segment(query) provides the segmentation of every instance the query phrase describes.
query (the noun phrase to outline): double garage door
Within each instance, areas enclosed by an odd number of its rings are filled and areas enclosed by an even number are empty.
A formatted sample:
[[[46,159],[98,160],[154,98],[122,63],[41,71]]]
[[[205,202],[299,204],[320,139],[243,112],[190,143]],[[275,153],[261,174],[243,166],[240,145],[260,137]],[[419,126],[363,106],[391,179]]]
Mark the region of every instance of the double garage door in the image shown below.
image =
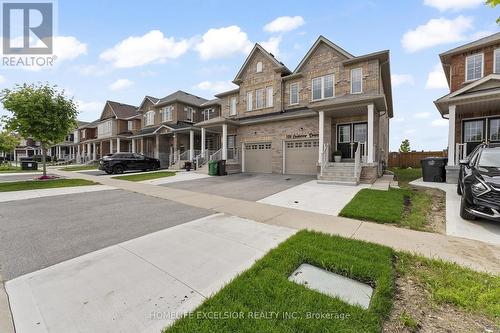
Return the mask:
[[[285,158],[285,174],[296,174],[313,175],[317,173],[317,169],[316,165],[318,158],[318,140],[302,140],[300,141],[289,141],[285,143],[285,150],[284,154]],[[247,172],[272,173],[272,151],[270,142],[265,142],[263,143],[247,143],[245,146],[245,171]]]

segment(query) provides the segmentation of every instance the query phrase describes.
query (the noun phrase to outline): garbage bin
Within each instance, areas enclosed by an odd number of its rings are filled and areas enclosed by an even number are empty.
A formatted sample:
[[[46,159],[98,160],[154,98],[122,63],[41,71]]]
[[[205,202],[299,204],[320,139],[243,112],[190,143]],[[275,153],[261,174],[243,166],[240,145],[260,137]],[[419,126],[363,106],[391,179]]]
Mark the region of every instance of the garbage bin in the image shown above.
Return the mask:
[[[38,164],[36,161],[30,160],[22,160],[21,163],[21,170],[37,170],[38,168]]]
[[[446,171],[445,167],[447,163],[448,159],[444,157],[429,157],[421,160],[423,179],[424,182],[446,182]]]
[[[223,176],[227,175],[226,170],[226,160],[219,160],[217,163],[217,168],[218,168],[217,172],[218,176]]]
[[[217,167],[218,165],[217,161],[209,161],[208,164],[208,174],[211,176],[216,176],[218,172]]]

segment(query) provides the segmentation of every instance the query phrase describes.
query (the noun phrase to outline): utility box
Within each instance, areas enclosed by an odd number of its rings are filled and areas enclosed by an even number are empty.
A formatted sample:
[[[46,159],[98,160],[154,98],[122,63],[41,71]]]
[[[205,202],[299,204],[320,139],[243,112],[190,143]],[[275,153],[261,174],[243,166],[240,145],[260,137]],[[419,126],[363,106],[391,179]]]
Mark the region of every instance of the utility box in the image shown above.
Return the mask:
[[[446,169],[445,169],[448,159],[444,157],[429,157],[421,160],[423,179],[424,182],[446,182]]]
[[[22,161],[21,162],[21,170],[38,170],[38,164],[36,161],[30,160],[24,160]]]

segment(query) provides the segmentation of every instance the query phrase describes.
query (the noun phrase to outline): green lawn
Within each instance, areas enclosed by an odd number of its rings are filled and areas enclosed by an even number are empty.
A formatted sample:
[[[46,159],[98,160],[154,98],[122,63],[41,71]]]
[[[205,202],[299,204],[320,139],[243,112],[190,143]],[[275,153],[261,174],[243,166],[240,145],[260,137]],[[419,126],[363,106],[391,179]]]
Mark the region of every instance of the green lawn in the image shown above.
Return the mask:
[[[18,191],[25,190],[42,189],[53,188],[70,187],[77,186],[94,185],[99,184],[94,182],[82,179],[56,179],[52,180],[47,180],[41,181],[35,180],[14,182],[10,182],[0,183],[0,192]]]
[[[22,169],[18,166],[13,166],[9,164],[0,164],[0,173],[8,173],[25,172],[34,172],[37,170],[20,170]]]
[[[424,230],[427,222],[426,217],[428,208],[432,201],[432,197],[427,193],[405,188],[401,189],[394,189],[392,188],[387,191],[364,189],[360,190],[350,202],[344,207],[340,213],[341,216],[381,223],[391,223],[417,230]],[[409,204],[406,210],[404,205],[405,197],[409,199]]]
[[[65,171],[79,171],[90,170],[94,170],[98,168],[98,166],[96,165],[80,165],[76,166],[69,166],[61,168],[60,169],[60,170]]]
[[[174,176],[176,172],[166,171],[160,171],[158,172],[154,172],[142,173],[127,175],[111,177],[115,179],[116,179],[132,181],[141,181],[154,179],[167,177]]]
[[[393,264],[394,254],[391,249],[379,245],[306,231],[301,231],[271,251],[248,270],[241,274],[219,292],[207,300],[193,312],[193,316],[187,316],[177,321],[166,332],[324,332],[380,332],[383,320],[391,311],[394,280]],[[368,283],[376,288],[369,309],[365,310],[357,306],[351,306],[337,298],[329,297],[288,280],[289,275],[302,263],[309,263],[339,274]],[[219,319],[208,319],[203,316],[215,313],[241,313],[243,318]],[[267,319],[251,317],[255,313],[272,313],[278,314]],[[312,318],[309,314],[329,316],[334,318]]]
[[[409,184],[408,183],[412,181],[422,177],[422,169],[420,168],[389,168],[389,170],[395,174],[395,178],[398,182],[401,187],[405,187]]]

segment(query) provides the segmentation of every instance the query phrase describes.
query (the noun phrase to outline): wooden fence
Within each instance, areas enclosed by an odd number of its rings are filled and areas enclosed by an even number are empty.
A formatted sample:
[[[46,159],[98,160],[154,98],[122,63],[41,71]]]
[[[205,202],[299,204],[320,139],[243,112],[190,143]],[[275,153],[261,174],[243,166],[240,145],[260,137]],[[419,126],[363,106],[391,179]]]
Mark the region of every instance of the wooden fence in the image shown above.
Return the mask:
[[[410,167],[415,168],[420,168],[421,166],[420,161],[425,158],[430,157],[447,157],[447,151],[413,151],[408,153],[400,152],[393,152],[389,153],[389,157],[388,166],[391,167],[399,167],[406,168]]]

